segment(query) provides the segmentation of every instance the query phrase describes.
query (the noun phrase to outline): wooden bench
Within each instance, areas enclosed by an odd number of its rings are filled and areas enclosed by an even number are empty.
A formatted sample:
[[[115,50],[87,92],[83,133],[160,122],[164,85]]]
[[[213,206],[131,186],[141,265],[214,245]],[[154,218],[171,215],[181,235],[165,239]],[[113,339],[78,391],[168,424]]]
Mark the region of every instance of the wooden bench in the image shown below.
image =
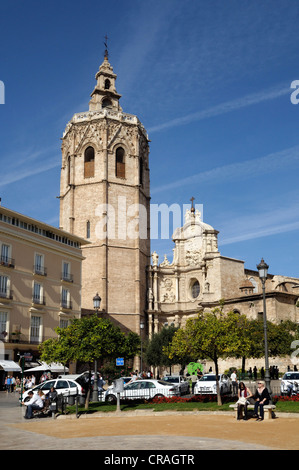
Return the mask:
[[[264,418],[267,419],[272,419],[273,417],[273,412],[276,408],[276,406],[274,405],[268,404],[270,405],[264,405]],[[229,408],[233,408],[235,412],[235,416],[237,420],[238,416],[238,406],[237,404],[228,405],[231,407]],[[250,404],[246,406],[248,410],[254,410],[255,405],[251,404]],[[243,407],[242,408],[243,410]]]

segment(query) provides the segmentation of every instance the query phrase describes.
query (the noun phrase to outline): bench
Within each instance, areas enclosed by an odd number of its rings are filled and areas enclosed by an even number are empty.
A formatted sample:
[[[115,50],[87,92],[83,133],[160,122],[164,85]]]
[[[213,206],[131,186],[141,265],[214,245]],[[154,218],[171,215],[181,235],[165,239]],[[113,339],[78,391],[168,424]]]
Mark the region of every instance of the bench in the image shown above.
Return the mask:
[[[274,405],[268,404],[270,405],[264,405],[264,418],[267,419],[272,419],[273,417],[273,412],[276,408],[276,406]],[[229,407],[234,409],[236,420],[238,417],[238,406],[235,402],[235,404],[229,405]],[[254,410],[254,405],[252,404],[248,404],[247,407],[248,410]],[[243,407],[242,408],[243,410]]]

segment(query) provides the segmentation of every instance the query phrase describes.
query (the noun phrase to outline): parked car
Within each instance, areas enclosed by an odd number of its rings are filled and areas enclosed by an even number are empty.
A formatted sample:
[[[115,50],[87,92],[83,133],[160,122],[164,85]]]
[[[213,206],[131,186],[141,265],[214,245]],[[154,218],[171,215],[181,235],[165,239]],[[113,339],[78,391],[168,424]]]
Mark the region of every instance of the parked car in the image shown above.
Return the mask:
[[[59,396],[61,393],[63,396],[76,395],[83,395],[83,391],[82,387],[79,383],[74,380],[68,379],[58,379],[51,379],[37,385],[32,388],[25,391],[23,395],[23,401],[27,401],[30,399],[28,395],[29,390],[34,392],[32,393],[38,393],[39,390],[42,390],[45,395],[49,392],[53,386]]]
[[[162,380],[168,383],[171,383],[177,385],[180,391],[180,393],[181,395],[186,394],[188,394],[190,390],[189,382],[187,378],[183,376],[179,375],[166,375],[168,376],[164,376]]]
[[[281,394],[284,395],[289,394],[289,391],[291,387],[291,384],[295,385],[295,389],[297,388],[296,383],[299,384],[299,372],[288,372],[284,374],[281,380]]]
[[[179,396],[180,394],[179,389],[176,385],[170,384],[162,380],[146,379],[138,379],[134,381],[125,385],[123,390],[120,394],[120,399],[149,399],[159,397],[166,397]],[[109,387],[105,393],[105,401],[112,402],[116,402],[117,398],[117,394],[115,391],[114,387]]]
[[[216,385],[216,374],[204,374],[196,383],[194,390],[194,394],[217,394]],[[231,380],[227,375],[223,374],[218,375],[220,394],[231,393]]]

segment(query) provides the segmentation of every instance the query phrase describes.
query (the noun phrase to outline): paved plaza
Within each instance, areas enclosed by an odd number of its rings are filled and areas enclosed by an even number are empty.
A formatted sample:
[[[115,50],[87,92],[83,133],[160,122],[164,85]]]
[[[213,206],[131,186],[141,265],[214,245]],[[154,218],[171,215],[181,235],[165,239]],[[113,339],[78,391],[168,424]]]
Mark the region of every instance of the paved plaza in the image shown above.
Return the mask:
[[[258,422],[254,420],[237,422],[232,412],[213,413],[197,412],[163,412],[158,413],[145,411],[113,413],[97,413],[91,417],[82,414],[79,419],[61,416],[57,419],[47,418],[38,418],[28,421],[24,419],[24,407],[20,407],[18,400],[18,395],[0,392],[0,450],[101,450],[109,456],[112,451],[152,451],[156,452],[168,450],[182,451],[217,450],[248,450],[299,449],[299,415],[278,415],[277,419]]]

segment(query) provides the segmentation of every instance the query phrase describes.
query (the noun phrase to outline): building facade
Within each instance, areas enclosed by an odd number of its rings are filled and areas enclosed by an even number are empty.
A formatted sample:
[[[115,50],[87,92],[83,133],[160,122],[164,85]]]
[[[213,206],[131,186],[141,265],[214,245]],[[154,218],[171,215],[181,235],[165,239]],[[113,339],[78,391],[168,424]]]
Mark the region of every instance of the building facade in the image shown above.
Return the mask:
[[[71,318],[79,318],[81,314],[81,283],[82,245],[89,242],[78,237],[36,220],[0,206],[0,335],[1,343],[4,348],[2,359],[16,361],[20,360],[18,354],[31,353],[34,359],[39,358],[38,347],[45,339],[57,337],[54,329],[58,327],[66,327]]]
[[[244,267],[244,261],[230,258],[221,255],[218,249],[218,231],[202,221],[200,212],[192,208],[186,212],[184,226],[176,229],[172,237],[175,245],[171,263],[165,255],[163,261],[159,263],[159,256],[156,252],[152,253],[152,264],[148,268],[148,325],[150,337],[165,325],[173,325],[183,327],[188,319],[197,316],[200,310],[208,311],[220,305],[220,300],[224,301],[223,312],[235,311],[245,315],[251,319],[259,319],[263,322],[263,308],[262,285],[257,271],[249,270]],[[266,285],[266,298],[267,320],[276,323],[287,320],[299,323],[299,279],[276,275],[268,274]],[[290,359],[271,358],[272,362],[280,364],[290,364]],[[222,370],[228,368],[230,364],[236,366],[236,360],[221,363]],[[254,363],[264,365],[262,359]]]
[[[136,116],[122,112],[119,102],[120,96],[116,91],[115,83],[116,79],[106,51],[104,59],[96,75],[97,83],[92,93],[88,111],[75,114],[66,127],[62,140],[62,163],[60,193],[60,228],[78,236],[88,239],[90,244],[82,247],[84,259],[82,266],[82,310],[87,313],[93,310],[93,298],[97,292],[102,299],[101,306],[102,314],[107,315],[123,329],[140,333],[140,323],[146,309],[146,268],[150,262],[150,240],[149,213],[150,194],[149,171],[149,143],[146,131]]]

